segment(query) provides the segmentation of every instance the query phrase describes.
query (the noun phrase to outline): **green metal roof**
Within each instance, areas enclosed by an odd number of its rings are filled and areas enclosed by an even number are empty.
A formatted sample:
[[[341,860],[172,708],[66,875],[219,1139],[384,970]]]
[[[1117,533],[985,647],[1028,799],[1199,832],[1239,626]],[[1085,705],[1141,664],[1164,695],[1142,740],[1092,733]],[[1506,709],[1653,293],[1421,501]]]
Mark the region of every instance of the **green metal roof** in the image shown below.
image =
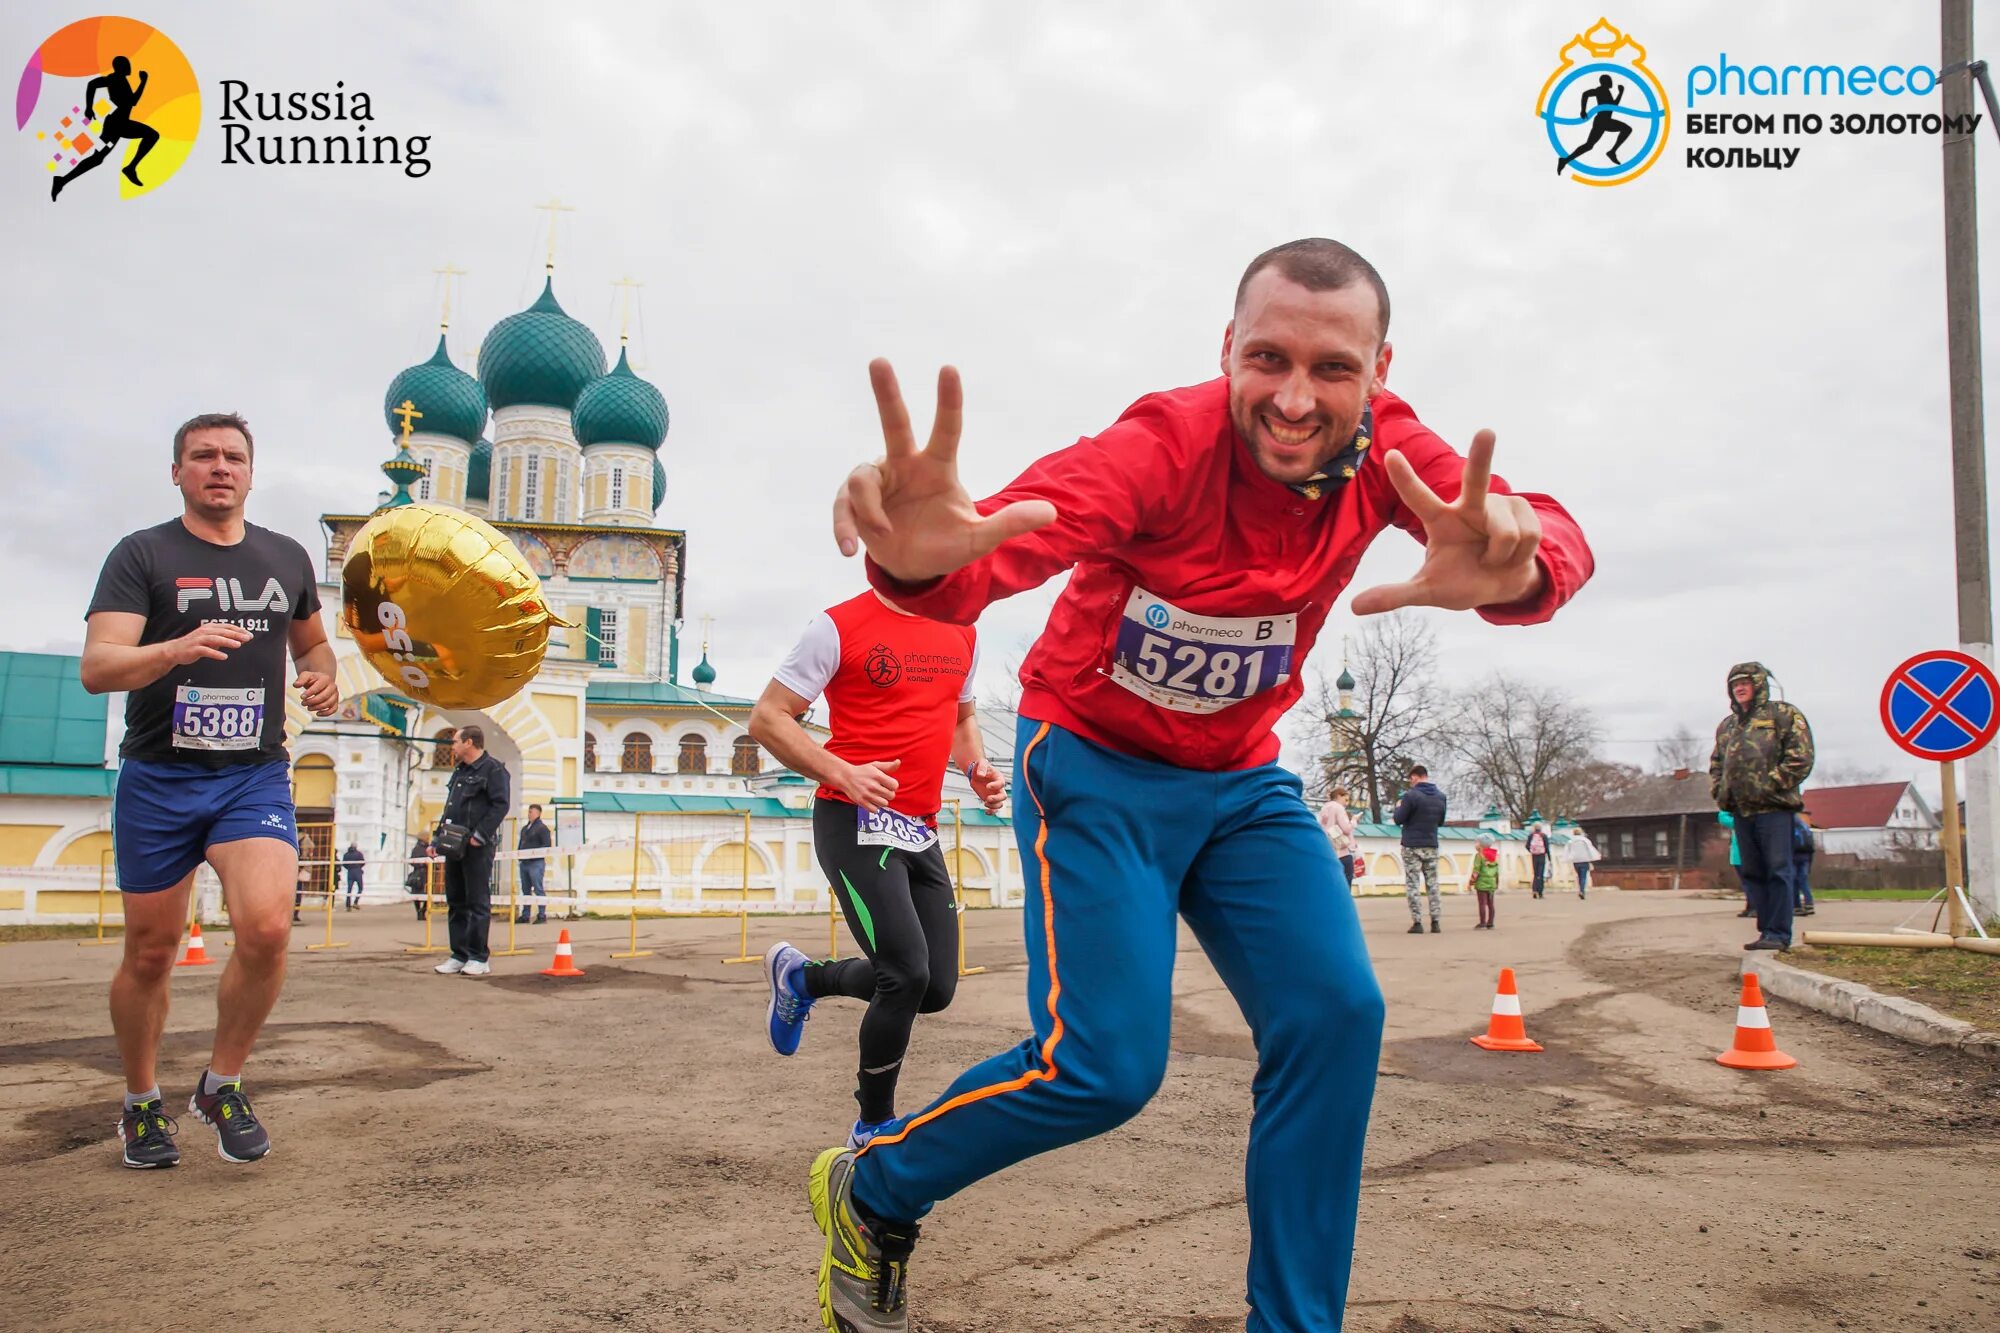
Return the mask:
[[[656,681],[592,681],[587,686],[586,705],[609,705],[659,707],[702,707],[747,709],[755,706],[755,700],[699,691],[670,682]]]
[[[108,798],[113,794],[117,771],[102,767],[46,765],[9,765],[0,765],[0,795],[28,796]]]
[[[663,503],[667,485],[667,474],[661,461],[656,454],[653,460],[653,511],[656,517]]]
[[[1440,841],[1476,841],[1481,836],[1490,832],[1498,842],[1517,841],[1526,841],[1527,829],[1516,829],[1503,833],[1472,827],[1444,826],[1437,831]],[[1390,822],[1375,823],[1357,820],[1356,833],[1361,836],[1401,839],[1401,826]]]
[[[431,359],[402,371],[393,379],[385,395],[384,412],[393,436],[400,433],[401,419],[395,411],[407,398],[421,414],[412,429],[448,436],[471,444],[479,439],[487,418],[487,396],[479,381],[456,366],[449,357],[442,333]]]
[[[0,652],[0,764],[76,765],[100,770],[104,766],[108,698],[86,692],[80,680],[80,657],[53,654]]]
[[[669,410],[660,390],[632,372],[625,349],[621,348],[619,362],[608,375],[590,382],[577,397],[573,415],[573,430],[579,445],[630,444],[656,450],[663,444],[669,429]]]
[[[675,812],[740,814],[746,812],[758,818],[802,818],[805,812],[789,807],[775,798],[761,797],[610,792],[585,792],[581,798],[585,812],[623,813],[671,811]]]
[[[539,299],[529,308],[499,321],[479,348],[478,375],[494,410],[516,405],[537,404],[571,410],[585,385],[605,374],[605,361],[601,344],[586,326],[565,314],[554,296],[551,277]]]

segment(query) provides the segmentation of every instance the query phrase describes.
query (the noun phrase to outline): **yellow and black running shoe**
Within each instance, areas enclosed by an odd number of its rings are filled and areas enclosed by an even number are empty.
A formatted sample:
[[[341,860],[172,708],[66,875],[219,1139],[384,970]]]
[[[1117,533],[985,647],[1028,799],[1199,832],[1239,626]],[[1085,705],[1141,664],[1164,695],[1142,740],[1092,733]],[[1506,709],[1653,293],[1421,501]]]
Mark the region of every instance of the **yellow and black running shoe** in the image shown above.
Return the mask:
[[[173,1140],[178,1128],[176,1121],[164,1114],[162,1100],[156,1099],[131,1107],[123,1112],[117,1126],[123,1150],[123,1165],[137,1169],[171,1168],[180,1162],[180,1153]]]
[[[216,1132],[219,1154],[226,1162],[243,1163],[257,1161],[272,1149],[268,1133],[258,1120],[242,1088],[240,1079],[220,1084],[212,1094],[204,1091],[209,1085],[209,1076],[205,1071],[189,1103],[190,1112]]]
[[[808,1193],[816,1223],[826,1238],[818,1285],[818,1297],[823,1326],[830,1333],[908,1333],[908,1325],[906,1269],[920,1229],[914,1224],[901,1226],[879,1221],[863,1222],[850,1196],[856,1153],[845,1148],[828,1148],[817,1157],[810,1174]]]

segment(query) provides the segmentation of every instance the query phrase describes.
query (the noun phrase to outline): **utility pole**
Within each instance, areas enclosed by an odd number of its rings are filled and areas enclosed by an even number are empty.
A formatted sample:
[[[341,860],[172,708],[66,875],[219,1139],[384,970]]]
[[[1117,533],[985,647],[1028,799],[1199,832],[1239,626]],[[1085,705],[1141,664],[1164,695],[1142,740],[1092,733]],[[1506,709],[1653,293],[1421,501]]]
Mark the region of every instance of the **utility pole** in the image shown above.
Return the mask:
[[[1943,151],[1947,326],[1959,649],[1989,665],[1994,662],[1983,409],[1974,136],[1968,133],[1945,137]],[[2000,883],[1995,883],[1995,831],[2000,818],[2000,779],[1991,745],[1965,761],[1965,800],[1968,853],[1964,888],[1983,917],[2000,916]],[[1975,65],[1972,0],[1941,0],[1942,54],[1942,113],[1947,117],[1969,117],[1975,110],[1974,80],[1985,72]]]

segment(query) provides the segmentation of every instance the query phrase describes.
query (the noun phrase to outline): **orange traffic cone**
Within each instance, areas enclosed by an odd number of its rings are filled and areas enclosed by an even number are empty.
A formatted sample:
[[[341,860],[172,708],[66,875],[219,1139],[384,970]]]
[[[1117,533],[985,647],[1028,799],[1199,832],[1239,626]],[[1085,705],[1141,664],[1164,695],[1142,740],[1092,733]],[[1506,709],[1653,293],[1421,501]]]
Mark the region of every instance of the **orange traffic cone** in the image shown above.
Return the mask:
[[[191,932],[185,955],[176,965],[181,966],[189,966],[210,965],[213,961],[205,952],[201,930],[198,922],[193,922],[191,928]]]
[[[1734,1040],[1731,1049],[1717,1056],[1718,1063],[1731,1068],[1753,1070],[1780,1070],[1795,1067],[1797,1060],[1777,1049],[1756,972],[1744,972],[1742,990]]]
[[[1514,972],[1512,968],[1502,968],[1487,1033],[1470,1037],[1472,1043],[1490,1051],[1511,1052],[1541,1052],[1544,1048],[1526,1036]]]
[[[586,974],[574,965],[571,943],[568,928],[564,928],[560,931],[558,941],[555,948],[555,956],[551,967],[542,970],[541,975],[555,977],[578,977]]]

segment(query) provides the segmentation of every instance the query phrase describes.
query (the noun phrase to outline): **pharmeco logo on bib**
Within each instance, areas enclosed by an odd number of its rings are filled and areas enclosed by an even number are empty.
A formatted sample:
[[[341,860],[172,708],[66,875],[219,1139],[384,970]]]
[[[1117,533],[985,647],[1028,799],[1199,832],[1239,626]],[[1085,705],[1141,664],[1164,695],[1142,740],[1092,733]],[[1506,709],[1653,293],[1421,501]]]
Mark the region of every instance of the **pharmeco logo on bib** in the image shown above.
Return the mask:
[[[1534,112],[1541,121],[1559,175],[1586,186],[1605,187],[1633,181],[1657,162],[1667,143],[1671,118],[1665,88],[1645,64],[1645,47],[1601,17],[1588,31],[1574,35],[1561,49],[1559,66],[1544,81]]]
[[[166,183],[187,161],[201,125],[201,98],[194,71],[173,40],[143,21],[119,16],[97,16],[72,22],[45,39],[29,57],[19,79],[16,96],[17,136],[30,147],[55,202],[71,190],[109,196],[114,185],[119,199],[134,199]]]

